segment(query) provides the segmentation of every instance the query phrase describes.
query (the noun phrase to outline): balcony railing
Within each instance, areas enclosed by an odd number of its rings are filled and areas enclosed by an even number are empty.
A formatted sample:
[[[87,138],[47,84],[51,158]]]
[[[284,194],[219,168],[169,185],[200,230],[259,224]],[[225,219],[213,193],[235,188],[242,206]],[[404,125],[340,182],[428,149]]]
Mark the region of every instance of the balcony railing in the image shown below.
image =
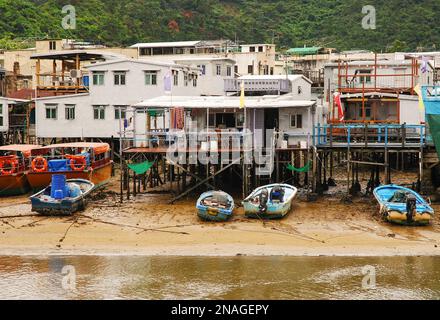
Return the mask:
[[[225,79],[225,92],[239,92],[241,89],[241,82],[244,81],[245,92],[250,92],[273,91],[287,93],[291,91],[290,82],[288,79],[261,79],[249,80],[229,79]]]
[[[314,127],[313,134],[313,142],[315,146],[322,147],[376,147],[419,147],[424,146],[427,140],[425,125],[417,125],[377,124],[373,125],[367,124],[346,124],[336,125],[331,124],[327,125],[319,125]]]

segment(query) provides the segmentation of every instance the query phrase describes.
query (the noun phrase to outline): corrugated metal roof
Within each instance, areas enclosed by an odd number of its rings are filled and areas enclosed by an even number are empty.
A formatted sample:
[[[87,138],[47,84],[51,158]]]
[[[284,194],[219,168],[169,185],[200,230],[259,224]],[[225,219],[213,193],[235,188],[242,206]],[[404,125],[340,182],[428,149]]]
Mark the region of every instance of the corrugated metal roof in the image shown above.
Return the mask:
[[[240,105],[240,97],[234,97],[220,96],[216,97],[210,96],[205,97],[197,96],[172,96],[172,100],[170,96],[164,96],[156,98],[149,99],[135,105],[138,108],[164,108],[181,107],[189,109],[204,109],[208,108],[213,109],[225,109],[223,108],[239,109]],[[310,107],[316,104],[316,102],[311,100],[291,100],[289,95],[276,97],[272,96],[268,97],[246,97],[245,102],[246,108],[281,108],[304,107]]]
[[[146,48],[175,47],[182,47],[195,46],[202,41],[180,41],[178,42],[160,42],[142,43],[138,43],[134,45],[131,46],[131,48]]]
[[[287,54],[298,55],[302,56],[303,55],[313,55],[318,53],[322,48],[323,47],[302,47],[298,48],[292,48],[286,51]]]

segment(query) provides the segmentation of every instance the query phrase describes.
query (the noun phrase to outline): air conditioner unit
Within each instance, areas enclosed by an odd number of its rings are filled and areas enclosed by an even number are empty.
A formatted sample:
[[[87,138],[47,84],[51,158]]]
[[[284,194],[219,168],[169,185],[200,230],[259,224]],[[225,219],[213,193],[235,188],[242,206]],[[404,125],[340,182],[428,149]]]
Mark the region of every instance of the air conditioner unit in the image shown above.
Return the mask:
[[[73,69],[71,70],[70,71],[70,77],[73,78],[80,78],[82,77],[82,73],[81,70]]]

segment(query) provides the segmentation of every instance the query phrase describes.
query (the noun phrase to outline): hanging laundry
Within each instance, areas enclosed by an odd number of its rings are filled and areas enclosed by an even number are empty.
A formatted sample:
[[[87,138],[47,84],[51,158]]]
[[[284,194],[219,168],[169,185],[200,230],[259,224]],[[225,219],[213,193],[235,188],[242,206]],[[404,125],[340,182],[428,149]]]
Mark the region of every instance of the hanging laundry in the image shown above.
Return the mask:
[[[342,109],[341,93],[337,92],[335,92],[334,95],[334,103],[338,108],[338,112],[339,120],[340,122],[344,121],[345,117],[343,107]]]
[[[178,107],[174,108],[172,108],[170,112],[171,120],[171,128],[174,129],[184,129],[184,108]]]

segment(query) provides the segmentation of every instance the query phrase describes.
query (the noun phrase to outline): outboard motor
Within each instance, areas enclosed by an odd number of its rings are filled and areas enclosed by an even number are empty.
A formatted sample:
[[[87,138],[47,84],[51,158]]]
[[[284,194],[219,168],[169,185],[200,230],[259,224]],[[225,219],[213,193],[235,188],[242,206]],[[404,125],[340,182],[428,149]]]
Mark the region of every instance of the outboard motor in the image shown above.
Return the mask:
[[[259,195],[259,207],[260,213],[264,213],[263,214],[267,211],[267,205],[269,198],[269,193],[267,189],[263,189]]]
[[[415,196],[413,195],[408,195],[406,198],[407,222],[410,223],[414,222],[414,217],[416,214],[416,208],[417,200]]]

